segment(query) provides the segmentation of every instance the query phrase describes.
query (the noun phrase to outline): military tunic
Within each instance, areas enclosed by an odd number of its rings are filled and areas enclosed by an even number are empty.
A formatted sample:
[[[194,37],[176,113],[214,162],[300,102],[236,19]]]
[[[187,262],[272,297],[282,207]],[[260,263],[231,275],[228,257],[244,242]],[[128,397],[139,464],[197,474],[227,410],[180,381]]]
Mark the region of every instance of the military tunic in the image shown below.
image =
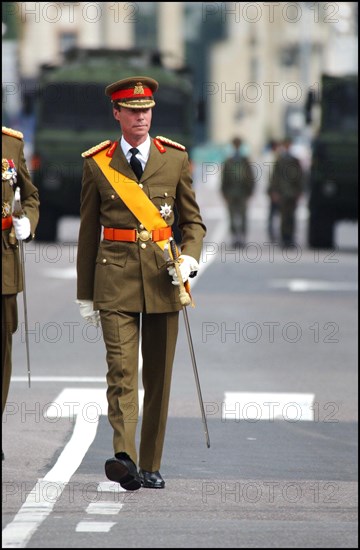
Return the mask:
[[[9,238],[11,226],[2,230],[2,378],[3,382],[2,391],[2,408],[4,412],[11,376],[11,364],[12,334],[17,330],[17,310],[16,295],[23,290],[22,274],[20,265],[18,244],[12,245]],[[32,183],[26,164],[24,156],[24,144],[21,133],[12,129],[2,127],[2,157],[3,171],[9,165],[9,161],[13,161],[15,167],[17,181],[14,183],[6,179],[2,180],[2,219],[11,217],[15,186],[20,187],[22,209],[30,221],[31,233],[27,240],[32,240],[39,218],[39,198],[37,189]]]
[[[107,381],[108,417],[113,429],[114,453],[125,452],[137,463],[135,436],[138,417],[138,360],[140,325],[143,363],[142,374],[144,397],[139,462],[139,467],[147,471],[156,471],[160,467],[167,417],[172,369],[178,330],[178,312],[182,307],[179,300],[179,288],[173,285],[167,270],[163,250],[154,242],[130,242],[101,240],[102,227],[143,230],[141,223],[129,209],[111,185],[93,158],[89,156],[84,163],[81,199],[81,221],[79,235],[77,263],[78,278],[77,295],[78,299],[94,301],[94,309],[100,310],[101,321],[107,353]],[[164,139],[161,147],[156,139],[151,142],[149,158],[139,182],[144,192],[159,211],[165,204],[171,207],[172,213],[165,221],[170,227],[174,221],[174,204],[178,212],[178,224],[182,234],[181,252],[199,260],[206,228],[202,220],[193,190],[188,155],[182,148],[167,144]],[[109,162],[111,167],[133,180],[137,179],[118,144]]]
[[[116,228],[141,230],[139,221],[129,210],[114,190],[92,157],[84,161],[81,203],[81,221],[78,251],[78,299],[94,300],[94,309],[110,309],[133,312],[161,313],[180,310],[179,291],[172,284],[167,271],[163,252],[156,243],[148,242],[143,249],[140,240],[136,243],[100,240],[101,234],[101,226]],[[152,141],[148,161],[140,181],[144,192],[148,196],[158,209],[166,203],[173,209],[175,202],[179,216],[178,224],[182,234],[181,252],[199,260],[205,228],[201,218],[192,185],[187,152],[166,145],[162,154]],[[137,179],[118,145],[110,162],[112,168],[132,179]],[[174,213],[166,221],[169,226],[174,223]]]

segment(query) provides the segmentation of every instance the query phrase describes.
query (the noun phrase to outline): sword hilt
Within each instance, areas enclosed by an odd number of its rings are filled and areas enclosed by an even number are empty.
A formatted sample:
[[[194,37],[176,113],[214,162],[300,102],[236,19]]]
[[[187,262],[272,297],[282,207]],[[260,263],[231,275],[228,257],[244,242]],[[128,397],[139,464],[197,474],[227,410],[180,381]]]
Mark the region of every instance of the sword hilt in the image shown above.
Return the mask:
[[[15,190],[13,204],[13,208],[12,215],[17,218],[19,218],[23,217],[24,213],[22,207],[21,202],[20,187],[17,186]]]
[[[19,218],[23,217],[24,213],[21,204],[20,187],[17,186],[15,190],[14,195],[12,206],[12,216],[18,218]],[[9,242],[11,246],[15,246],[17,243],[14,226],[12,226],[9,235]]]
[[[169,241],[171,253],[179,283],[179,295],[180,303],[184,306],[188,306],[191,302],[191,298],[185,287],[182,276],[180,268],[178,255],[175,241],[173,237],[169,237]]]

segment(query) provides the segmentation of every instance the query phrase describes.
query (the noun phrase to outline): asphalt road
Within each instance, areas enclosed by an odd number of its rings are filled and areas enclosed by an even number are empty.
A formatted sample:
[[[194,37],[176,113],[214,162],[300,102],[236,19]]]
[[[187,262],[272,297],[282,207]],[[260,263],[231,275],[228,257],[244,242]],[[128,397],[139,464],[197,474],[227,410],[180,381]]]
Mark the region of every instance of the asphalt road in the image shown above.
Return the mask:
[[[306,207],[301,205],[298,215],[298,247],[287,253],[267,242],[265,230],[265,198],[260,193],[250,204],[249,244],[242,250],[231,249],[224,206],[213,183],[198,187],[198,197],[208,229],[201,261],[201,273],[193,282],[194,308],[187,308],[207,419],[211,447],[207,448],[185,329],[182,320],[175,362],[168,424],[161,471],[167,485],[164,490],[123,491],[105,478],[104,461],[112,455],[112,433],[106,417],[105,381],[106,367],[101,331],[83,324],[75,302],[76,220],[63,221],[61,243],[29,243],[25,249],[31,362],[31,389],[28,385],[22,300],[19,296],[19,329],[14,337],[13,378],[3,422],[3,548],[231,548],[357,548],[357,244],[354,226],[342,227],[336,251],[313,251],[306,248]]]

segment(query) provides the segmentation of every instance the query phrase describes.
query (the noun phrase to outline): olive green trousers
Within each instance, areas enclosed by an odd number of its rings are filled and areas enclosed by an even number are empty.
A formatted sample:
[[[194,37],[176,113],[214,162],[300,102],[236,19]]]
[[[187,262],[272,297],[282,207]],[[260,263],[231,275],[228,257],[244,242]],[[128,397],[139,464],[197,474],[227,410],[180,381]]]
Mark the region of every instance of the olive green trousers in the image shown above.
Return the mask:
[[[139,415],[139,396],[138,380],[139,358],[139,344],[141,340],[142,366],[142,379],[144,391],[141,432],[139,452],[139,467],[150,472],[159,470],[161,461],[167,420],[172,370],[178,332],[178,322],[179,312],[153,314],[139,313],[128,313],[100,310],[103,336],[107,352],[106,358],[108,367],[107,381],[108,418],[113,430],[113,441],[114,453],[126,452],[136,464],[138,458],[135,439]]]
[[[17,296],[16,294],[2,295],[2,415],[5,408],[9,390],[12,370],[12,334],[16,331],[18,323]]]

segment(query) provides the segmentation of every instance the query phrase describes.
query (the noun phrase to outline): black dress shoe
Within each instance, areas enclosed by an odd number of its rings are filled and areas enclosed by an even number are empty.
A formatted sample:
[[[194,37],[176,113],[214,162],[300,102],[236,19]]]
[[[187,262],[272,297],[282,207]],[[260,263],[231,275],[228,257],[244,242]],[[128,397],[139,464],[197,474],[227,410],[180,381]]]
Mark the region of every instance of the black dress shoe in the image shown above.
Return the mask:
[[[135,464],[126,453],[117,453],[114,458],[108,459],[105,464],[105,472],[107,477],[112,481],[118,482],[124,489],[131,491],[138,490],[141,486],[139,475]]]
[[[165,487],[165,482],[161,475],[159,471],[151,472],[140,469],[139,471],[139,475],[141,482],[142,486],[145,488],[151,488],[160,489]]]

